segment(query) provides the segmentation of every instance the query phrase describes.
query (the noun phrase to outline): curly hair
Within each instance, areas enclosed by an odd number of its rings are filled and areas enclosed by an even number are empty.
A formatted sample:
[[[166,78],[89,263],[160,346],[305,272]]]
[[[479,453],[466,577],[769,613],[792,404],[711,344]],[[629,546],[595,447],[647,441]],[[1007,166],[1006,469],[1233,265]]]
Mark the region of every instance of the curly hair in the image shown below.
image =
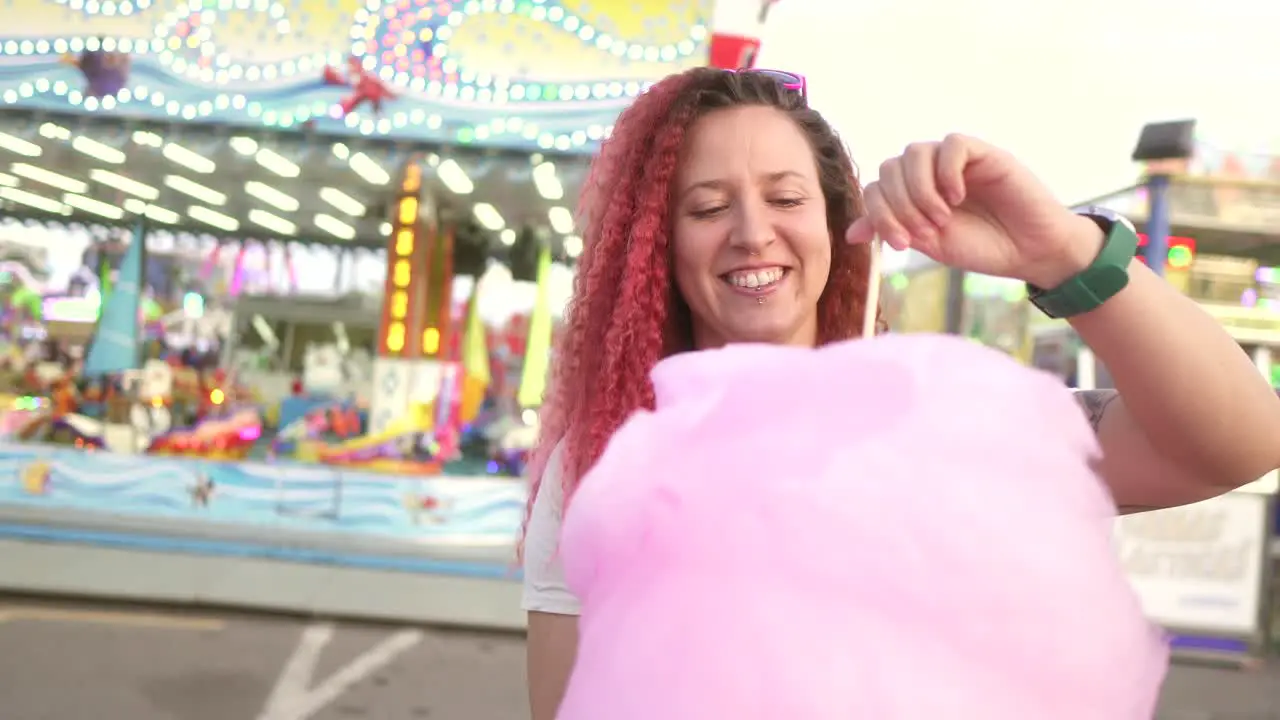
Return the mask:
[[[599,150],[580,199],[579,215],[584,242],[564,329],[555,352],[551,381],[541,414],[540,438],[529,462],[533,501],[552,450],[562,442],[565,500],[603,451],[610,437],[636,409],[653,409],[654,395],[649,373],[664,356],[693,350],[690,311],[673,283],[670,198],[686,132],[697,119],[713,111],[740,106],[770,106],[788,115],[802,131],[812,148],[825,201],[832,256],[828,280],[818,302],[818,343],[825,344],[860,336],[870,261],[868,245],[851,246],[843,240],[846,228],[864,212],[862,193],[850,155],[830,125],[796,92],[787,89],[767,74],[698,68],[668,77],[650,88],[619,116],[612,134]]]

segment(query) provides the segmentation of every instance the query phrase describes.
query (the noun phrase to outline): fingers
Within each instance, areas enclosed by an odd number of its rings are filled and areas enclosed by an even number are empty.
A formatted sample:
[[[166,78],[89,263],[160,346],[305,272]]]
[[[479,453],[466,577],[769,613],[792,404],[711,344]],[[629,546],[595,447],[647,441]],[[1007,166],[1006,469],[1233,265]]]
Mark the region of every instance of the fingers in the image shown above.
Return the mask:
[[[865,215],[855,221],[850,226],[846,232],[845,239],[847,243],[854,244],[861,244],[871,242],[876,236],[876,230],[870,219],[869,215]],[[868,195],[864,192],[864,202]],[[865,191],[869,193],[870,187]],[[895,249],[904,249],[900,248],[895,247]]]
[[[965,168],[971,158],[971,143],[969,138],[956,134],[951,134],[939,146],[935,163],[935,176],[936,188],[952,207],[960,205],[964,201],[967,191],[964,176]]]
[[[873,182],[864,190],[864,201],[867,211],[865,215],[854,222],[846,233],[846,241],[853,244],[870,242],[878,235],[882,240],[896,250],[907,250],[911,244],[910,235],[895,218],[893,212],[885,198],[878,182]]]
[[[879,179],[866,187],[864,193],[867,215],[849,227],[846,238],[850,243],[866,242],[878,235],[893,248],[901,250],[913,246],[927,252],[951,219],[952,209],[963,202],[967,192],[964,174],[967,166],[980,153],[975,150],[973,141],[961,135],[950,135],[940,143],[920,143],[909,145],[902,155],[888,160],[881,165]]]
[[[893,217],[894,223],[886,222],[885,234],[889,234],[891,229],[899,232],[905,230],[911,239],[928,240],[937,234],[937,228],[917,205],[912,194],[919,194],[923,191],[914,191],[908,187],[904,156],[884,162],[881,167],[877,185]],[[929,185],[934,185],[930,180]]]
[[[902,157],[900,164],[910,198],[916,208],[927,217],[935,230],[939,230],[947,224],[951,214],[951,206],[944,198],[938,179],[937,170],[937,161],[940,157],[941,148],[934,143],[909,145]]]

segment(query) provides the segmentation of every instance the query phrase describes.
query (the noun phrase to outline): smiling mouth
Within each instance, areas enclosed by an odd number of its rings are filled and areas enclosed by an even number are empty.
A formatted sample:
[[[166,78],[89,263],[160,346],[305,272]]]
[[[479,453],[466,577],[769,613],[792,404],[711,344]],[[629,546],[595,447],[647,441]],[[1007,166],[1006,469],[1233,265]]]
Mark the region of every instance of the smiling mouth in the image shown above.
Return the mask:
[[[735,271],[721,275],[720,278],[736,292],[749,295],[760,295],[769,293],[776,289],[780,284],[791,272],[789,268],[779,266],[770,268],[758,268],[749,270]]]

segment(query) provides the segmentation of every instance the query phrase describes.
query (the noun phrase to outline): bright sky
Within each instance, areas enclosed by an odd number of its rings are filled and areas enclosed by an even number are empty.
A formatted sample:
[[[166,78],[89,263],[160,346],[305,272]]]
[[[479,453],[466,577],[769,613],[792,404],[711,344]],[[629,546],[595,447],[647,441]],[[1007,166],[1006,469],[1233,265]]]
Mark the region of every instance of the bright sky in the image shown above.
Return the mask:
[[[1128,159],[1144,122],[1197,117],[1204,139],[1226,149],[1280,151],[1280,42],[1280,3],[1257,0],[1020,0],[780,0],[768,16],[758,67],[794,70],[807,75],[812,102],[841,131],[866,179],[873,179],[879,163],[912,141],[937,139],[954,130],[974,134],[1015,152],[1047,181],[1065,202],[1079,202],[1131,184],[1138,174]]]

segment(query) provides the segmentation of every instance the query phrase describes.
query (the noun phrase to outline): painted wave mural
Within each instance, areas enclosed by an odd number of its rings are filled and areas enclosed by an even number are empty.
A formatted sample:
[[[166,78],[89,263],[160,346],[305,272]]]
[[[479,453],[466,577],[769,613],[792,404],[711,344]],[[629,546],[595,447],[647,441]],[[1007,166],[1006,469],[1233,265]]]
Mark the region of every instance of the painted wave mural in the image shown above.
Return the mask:
[[[512,545],[522,521],[527,495],[524,483],[510,479],[446,476],[411,478],[363,473],[338,472],[330,468],[280,463],[227,463],[81,452],[15,444],[0,444],[0,504],[112,513],[116,515],[199,521],[308,531],[360,533],[423,544],[493,547]]]

